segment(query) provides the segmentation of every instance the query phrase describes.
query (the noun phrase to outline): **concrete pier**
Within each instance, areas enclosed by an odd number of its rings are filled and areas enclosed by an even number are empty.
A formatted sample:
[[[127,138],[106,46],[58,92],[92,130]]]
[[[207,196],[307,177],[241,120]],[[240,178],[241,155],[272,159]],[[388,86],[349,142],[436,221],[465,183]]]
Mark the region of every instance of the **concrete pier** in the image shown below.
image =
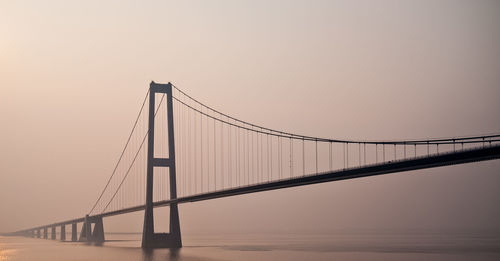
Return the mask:
[[[56,239],[56,228],[54,225],[51,229],[51,239],[54,240]]]
[[[60,230],[60,239],[61,241],[65,241],[66,240],[66,236],[65,225],[63,225],[65,224],[61,225]]]
[[[95,217],[89,218],[89,216],[87,215],[83,224],[79,240],[81,242],[88,242],[101,243],[105,241],[104,231],[102,217],[99,216]],[[94,228],[92,232],[92,229],[92,224],[94,224]]]
[[[74,241],[78,241],[77,230],[77,223],[72,223],[72,236],[71,241],[76,242]]]

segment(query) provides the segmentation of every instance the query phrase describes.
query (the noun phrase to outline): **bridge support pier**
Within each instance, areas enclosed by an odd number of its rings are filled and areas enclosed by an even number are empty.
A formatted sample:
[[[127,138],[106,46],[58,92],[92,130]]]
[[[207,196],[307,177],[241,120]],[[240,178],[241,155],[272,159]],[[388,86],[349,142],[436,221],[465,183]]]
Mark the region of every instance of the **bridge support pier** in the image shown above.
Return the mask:
[[[105,241],[104,231],[103,226],[103,222],[102,217],[100,217],[96,219],[93,232],[92,233],[92,238],[91,236],[92,242],[96,242],[101,243]]]
[[[41,231],[42,230],[38,229],[36,231],[36,236],[37,238],[41,238]]]
[[[51,229],[51,239],[54,240],[56,239],[56,228],[54,225]]]
[[[170,218],[169,233],[154,233],[153,198],[154,167],[169,167],[170,199],[177,199],[176,186],[176,175],[175,156],[174,133],[173,107],[172,84],[157,84],[151,81],[149,96],[149,116],[148,151],[147,162],[146,197],[145,211],[142,244],[142,248],[178,248],[182,247],[180,228],[177,203],[170,204]],[[168,158],[154,158],[154,141],[155,119],[155,97],[156,93],[161,93],[166,94],[167,126],[168,143],[169,149]]]
[[[60,228],[60,239],[61,241],[65,241],[66,239],[65,224],[62,224]]]
[[[87,216],[86,214],[82,227],[79,240],[81,242],[90,241],[91,235],[91,225],[88,214]]]
[[[71,241],[75,242],[78,241],[77,234],[77,223],[72,223],[72,234]]]
[[[170,207],[170,220],[169,233],[154,233],[153,217],[148,223],[145,222],[144,227],[142,243],[142,248],[178,248],[182,247],[182,244],[180,231],[180,227],[178,215],[178,208],[177,204],[171,204]],[[151,216],[153,214],[151,210]]]
[[[103,225],[102,217],[95,217],[91,219],[88,215],[87,215],[83,224],[81,233],[79,241],[84,242],[104,243],[105,239]],[[94,224],[94,228],[92,232],[92,224]]]
[[[44,239],[48,239],[48,228],[46,227],[44,227],[44,233],[43,237]]]

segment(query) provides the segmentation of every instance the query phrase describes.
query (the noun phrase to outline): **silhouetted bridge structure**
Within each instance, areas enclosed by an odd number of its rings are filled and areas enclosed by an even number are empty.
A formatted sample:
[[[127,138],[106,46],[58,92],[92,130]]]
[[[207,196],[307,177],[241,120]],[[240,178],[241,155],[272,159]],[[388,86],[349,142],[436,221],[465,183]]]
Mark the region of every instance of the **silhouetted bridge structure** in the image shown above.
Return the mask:
[[[71,241],[80,241],[101,243],[105,241],[103,218],[139,211],[145,211],[142,244],[144,248],[168,247],[173,248],[182,247],[178,210],[178,204],[333,181],[356,178],[495,159],[500,158],[500,134],[464,137],[391,141],[364,141],[328,139],[294,134],[263,127],[240,120],[209,107],[188,95],[172,84],[157,84],[152,82],[121,154],[103,190],[86,216],[18,231],[10,234],[46,238],[50,229],[51,239],[57,239],[57,231],[59,227],[60,240],[66,241],[66,226],[71,226]],[[169,233],[154,233],[153,208],[170,206],[170,219]],[[82,223],[79,234],[77,223]]]

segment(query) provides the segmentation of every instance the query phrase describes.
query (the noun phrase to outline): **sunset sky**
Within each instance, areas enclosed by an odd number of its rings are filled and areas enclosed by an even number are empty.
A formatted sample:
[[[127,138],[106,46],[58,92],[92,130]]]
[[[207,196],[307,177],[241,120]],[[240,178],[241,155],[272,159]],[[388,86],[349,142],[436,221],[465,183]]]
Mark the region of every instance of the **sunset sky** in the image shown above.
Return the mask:
[[[84,216],[91,207],[114,167],[150,82],[171,82],[212,107],[244,120],[268,127],[307,135],[341,139],[372,140],[466,136],[500,132],[500,1],[112,1],[0,1],[0,233]],[[185,232],[312,231],[359,229],[500,230],[500,161],[489,161],[246,195],[180,206],[181,227]],[[141,231],[143,212],[105,220],[105,231]]]

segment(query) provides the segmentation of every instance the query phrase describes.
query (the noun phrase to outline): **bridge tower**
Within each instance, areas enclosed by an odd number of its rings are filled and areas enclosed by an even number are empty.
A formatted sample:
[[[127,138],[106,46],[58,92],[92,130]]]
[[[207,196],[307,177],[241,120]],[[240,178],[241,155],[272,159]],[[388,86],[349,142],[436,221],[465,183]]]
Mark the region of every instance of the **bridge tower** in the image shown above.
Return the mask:
[[[169,233],[154,233],[153,198],[154,167],[169,167],[170,199],[177,199],[176,184],[176,173],[175,156],[174,133],[172,83],[158,84],[151,81],[149,96],[149,125],[147,161],[146,196],[145,210],[142,243],[142,248],[178,248],[182,247],[180,228],[177,203],[170,204],[170,218]],[[166,95],[166,100],[168,136],[168,158],[154,158],[155,102],[155,93],[162,93]]]

